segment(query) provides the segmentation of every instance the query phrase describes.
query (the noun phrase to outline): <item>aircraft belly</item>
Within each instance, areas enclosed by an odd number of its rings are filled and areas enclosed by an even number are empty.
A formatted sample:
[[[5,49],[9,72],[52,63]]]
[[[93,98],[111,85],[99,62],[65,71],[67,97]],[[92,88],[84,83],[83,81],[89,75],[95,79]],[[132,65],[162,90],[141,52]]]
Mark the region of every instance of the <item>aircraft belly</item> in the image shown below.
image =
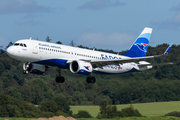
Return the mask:
[[[98,68],[94,69],[95,74],[96,73],[109,74],[117,74],[126,73],[130,72],[139,71],[139,69],[137,65],[130,63],[131,64],[127,63],[119,66],[113,65],[108,65],[101,68]]]

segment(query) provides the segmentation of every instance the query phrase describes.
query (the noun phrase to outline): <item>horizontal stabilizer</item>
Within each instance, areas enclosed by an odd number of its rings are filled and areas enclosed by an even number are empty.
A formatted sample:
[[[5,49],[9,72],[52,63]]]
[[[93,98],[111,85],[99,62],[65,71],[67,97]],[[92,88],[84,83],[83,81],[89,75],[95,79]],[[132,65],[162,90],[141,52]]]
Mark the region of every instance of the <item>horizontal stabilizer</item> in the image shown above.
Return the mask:
[[[170,63],[172,62],[168,63],[157,63],[145,64],[138,64],[138,66],[152,66],[165,65],[171,65],[175,63]]]

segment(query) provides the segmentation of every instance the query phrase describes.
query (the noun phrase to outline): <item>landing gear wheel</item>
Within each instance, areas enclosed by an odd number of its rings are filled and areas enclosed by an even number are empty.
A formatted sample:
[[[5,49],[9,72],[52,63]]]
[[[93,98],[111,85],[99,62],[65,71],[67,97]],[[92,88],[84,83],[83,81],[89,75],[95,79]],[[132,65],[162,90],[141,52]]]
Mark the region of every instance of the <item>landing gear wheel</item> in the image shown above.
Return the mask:
[[[23,70],[23,74],[27,74],[29,72],[27,70]]]
[[[58,68],[57,71],[59,74],[60,75],[55,78],[56,83],[64,83],[65,79],[62,75],[61,77],[61,68]]]
[[[86,80],[87,83],[91,83],[90,78],[91,77],[87,77]]]
[[[88,78],[87,76],[86,82],[89,83],[95,83],[96,81],[95,77],[93,77],[89,76]]]
[[[55,80],[57,83],[64,83],[65,79],[63,76],[57,76]]]

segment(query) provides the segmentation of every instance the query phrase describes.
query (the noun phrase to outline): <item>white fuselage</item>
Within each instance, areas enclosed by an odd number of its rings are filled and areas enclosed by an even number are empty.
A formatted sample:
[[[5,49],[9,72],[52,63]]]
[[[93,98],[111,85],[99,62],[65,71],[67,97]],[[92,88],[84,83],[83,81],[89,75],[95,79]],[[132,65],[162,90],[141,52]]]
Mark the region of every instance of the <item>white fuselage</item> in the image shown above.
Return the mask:
[[[68,61],[79,60],[101,61],[111,59],[125,59],[130,57],[103,52],[96,51],[94,50],[90,50],[74,47],[57,44],[56,44],[45,42],[34,40],[24,39],[17,41],[14,45],[14,46],[9,47],[7,51],[8,55],[18,60],[30,62],[49,66],[55,66],[66,69],[69,69],[69,66]],[[119,63],[115,65],[113,64],[105,65],[102,67],[98,67],[93,69],[94,74],[95,73],[112,74],[118,74],[123,73],[136,71],[145,70],[152,68],[152,66],[139,67],[137,63],[131,62],[128,63]],[[143,61],[142,64],[147,64],[147,62]]]

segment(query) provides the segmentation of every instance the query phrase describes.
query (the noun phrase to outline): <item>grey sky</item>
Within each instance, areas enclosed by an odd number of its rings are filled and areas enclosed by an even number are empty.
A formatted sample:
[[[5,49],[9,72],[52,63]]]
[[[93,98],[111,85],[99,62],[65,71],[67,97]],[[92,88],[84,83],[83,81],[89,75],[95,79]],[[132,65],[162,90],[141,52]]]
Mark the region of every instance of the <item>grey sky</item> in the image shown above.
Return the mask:
[[[78,10],[86,9],[93,10],[98,10],[108,7],[116,7],[125,5],[125,3],[123,3],[117,0],[113,1],[109,0],[92,0],[94,1],[89,1],[85,3],[79,7],[78,6]]]

